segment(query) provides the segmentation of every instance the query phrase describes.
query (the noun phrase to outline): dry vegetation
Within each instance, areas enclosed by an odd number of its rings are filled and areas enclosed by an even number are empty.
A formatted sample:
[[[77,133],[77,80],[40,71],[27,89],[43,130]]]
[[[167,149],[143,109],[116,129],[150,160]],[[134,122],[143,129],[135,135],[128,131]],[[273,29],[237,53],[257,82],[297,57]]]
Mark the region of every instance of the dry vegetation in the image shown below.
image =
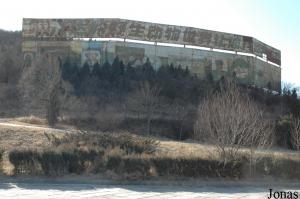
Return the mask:
[[[24,127],[16,126],[11,126],[1,125],[0,123],[0,145],[4,150],[21,149],[34,148],[41,149],[45,147],[50,146],[51,144],[45,135],[45,131],[47,133],[55,134],[57,137],[62,136],[62,133],[55,130],[48,129]]]
[[[0,132],[1,160],[0,166],[3,172],[9,175],[14,174],[13,170],[14,166],[9,162],[8,158],[10,151],[15,149],[22,150],[41,150],[46,147],[51,147],[51,143],[44,134],[47,133],[52,134],[58,137],[62,137],[62,132],[54,129],[49,129],[36,126],[33,127],[23,126],[24,125],[17,122],[12,122],[10,123],[0,124]]]
[[[46,135],[52,134],[59,138],[63,137],[68,132],[60,129],[50,129],[45,125],[45,120],[34,116],[29,117],[17,118],[9,121],[9,124],[26,125],[32,125],[32,128],[28,127],[12,126],[0,125],[0,144],[4,150],[11,150],[16,148],[34,148],[41,149],[52,145]],[[212,145],[200,143],[191,140],[187,141],[176,141],[169,139],[156,137],[158,138],[159,142],[157,153],[160,155],[176,157],[199,157],[205,159],[217,157],[216,147]],[[276,150],[261,150],[259,153],[272,156],[281,157],[285,157],[293,159],[298,159],[297,152],[293,152],[288,150]],[[242,152],[246,152],[250,149],[244,148],[241,149]],[[74,128],[69,128],[70,131],[75,132]]]
[[[204,159],[218,159],[219,155],[218,150],[216,146],[203,143],[199,143],[194,141],[178,141],[168,140],[162,139],[159,146],[160,147],[159,154],[164,156],[175,157],[198,157]],[[256,155],[262,157],[270,157],[280,159],[288,159],[298,161],[300,161],[300,156],[298,152],[287,150],[277,149],[279,150],[273,149],[256,149]],[[239,152],[239,155],[246,155],[250,153],[250,148],[242,147]]]
[[[116,133],[91,132],[89,133],[73,130],[70,132],[33,125],[24,127],[16,126],[8,126],[0,124],[0,144],[5,152],[2,159],[2,169],[6,174],[15,175],[27,174],[34,175],[43,175],[58,176],[75,173],[79,174],[86,173],[101,173],[105,178],[122,179],[144,179],[160,177],[213,177],[242,178],[248,175],[245,172],[247,165],[246,161],[229,162],[225,165],[219,161],[217,149],[214,145],[200,144],[193,141],[174,141],[163,138],[149,138],[131,134],[126,132]],[[257,154],[261,156],[257,171],[262,176],[276,176],[274,170],[281,169],[277,177],[289,177],[298,178],[298,174],[292,175],[281,168],[290,165],[289,167],[294,167],[299,164],[299,157],[294,153],[281,151],[261,150]],[[240,157],[246,157],[250,150],[247,148],[241,148],[240,153]],[[269,172],[266,172],[266,167]]]
[[[46,119],[42,119],[33,115],[26,117],[20,117],[14,118],[13,122],[14,120],[14,122],[18,122],[30,124],[39,125],[47,125],[47,123]]]

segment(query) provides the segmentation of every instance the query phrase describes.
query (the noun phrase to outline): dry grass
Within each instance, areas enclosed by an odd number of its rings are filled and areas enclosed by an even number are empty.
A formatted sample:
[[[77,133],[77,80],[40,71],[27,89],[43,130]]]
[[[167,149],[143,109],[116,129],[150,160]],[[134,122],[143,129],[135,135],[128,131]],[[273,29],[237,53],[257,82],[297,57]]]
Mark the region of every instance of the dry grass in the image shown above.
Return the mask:
[[[4,119],[6,120],[6,124],[16,125],[27,127],[31,127],[36,129],[41,128],[41,129],[45,128],[47,129],[52,128],[54,127],[50,127],[47,122],[46,119],[40,118],[36,116],[30,115],[32,116],[21,117]],[[74,131],[78,130],[75,126],[65,123],[65,121],[60,119],[56,125],[55,126],[54,132],[56,128],[57,129],[60,129],[60,131],[65,131],[63,130],[70,131]]]
[[[160,143],[158,152],[159,154],[158,155],[173,157],[199,157],[205,159],[209,159],[214,158],[216,154],[215,151],[215,147],[208,145],[201,144],[192,142],[175,141],[169,140],[161,140]]]
[[[5,151],[15,149],[26,148],[30,148],[41,149],[50,147],[51,143],[45,135],[45,134],[52,134],[59,138],[65,136],[64,130],[53,129],[45,128],[41,128],[34,124],[32,128],[29,126],[24,127],[18,126],[7,126],[0,124],[0,145]],[[156,155],[166,156],[173,157],[199,157],[205,159],[212,159],[217,158],[216,147],[209,145],[205,144],[201,144],[191,141],[176,141],[164,139],[160,139],[160,141]],[[297,152],[293,152],[288,150],[268,150],[266,151],[260,151],[256,152],[265,156],[270,156],[278,158],[287,158],[296,160],[300,160],[300,157]],[[244,153],[248,153],[250,149],[242,149],[241,152]],[[24,120],[16,119],[16,121],[28,121]],[[36,119],[36,121],[43,121],[40,119]],[[13,124],[17,122],[11,122]],[[70,129],[73,131],[75,129]]]
[[[0,124],[0,146],[6,151],[13,150],[11,149],[30,148],[41,149],[47,147],[49,147],[51,144],[45,135],[45,133],[52,134],[56,136],[60,137],[63,135],[60,130],[59,132],[55,130],[38,128],[23,127],[17,126],[7,126]]]
[[[17,122],[26,123],[36,125],[46,125],[47,123],[46,119],[42,119],[38,117],[32,115],[27,117],[23,117],[15,118],[16,123]]]
[[[166,140],[162,140],[159,145],[160,149],[159,152],[158,150],[159,155],[174,157],[199,157],[203,159],[214,159],[218,158],[217,150],[215,146],[189,141],[178,141]],[[260,156],[276,158],[277,159],[287,159],[299,161],[300,160],[300,156],[299,152],[295,151],[278,149],[270,149],[268,150],[256,150],[256,154]],[[251,151],[247,148],[241,148],[240,153],[245,155]]]
[[[20,150],[24,149],[30,149],[41,150],[48,147],[51,147],[52,144],[46,136],[45,133],[54,135],[59,138],[64,135],[61,130],[49,129],[44,128],[35,126],[35,128],[28,126],[9,126],[0,123],[0,147],[5,151],[3,155],[1,166],[3,172],[8,175],[12,175],[14,169],[13,165],[9,162],[8,157],[8,152],[16,149]],[[8,123],[13,125],[15,123]]]
[[[0,148],[2,148],[6,151],[3,157],[2,164],[2,171],[8,175],[12,174],[14,167],[9,161],[7,155],[9,151],[16,150],[26,150],[31,149],[40,151],[47,149],[55,148],[47,136],[52,135],[58,138],[62,138],[71,131],[67,131],[58,129],[51,129],[45,126],[29,125],[22,126],[19,124],[14,126],[10,126],[0,123]],[[158,157],[160,160],[165,159],[173,160],[188,159],[214,160],[218,160],[216,149],[216,147],[209,145],[201,144],[191,141],[178,141],[163,139],[159,139],[159,144],[155,153],[154,154],[146,155],[145,154],[132,156],[147,162],[147,159]],[[265,157],[269,157],[273,159],[284,160],[286,159],[300,161],[300,156],[297,152],[293,152],[288,150],[258,150],[257,154]],[[116,153],[125,158],[126,155],[120,153],[120,151],[116,148],[109,152],[112,154],[106,154],[112,156]],[[240,151],[245,154],[250,150],[245,148]],[[9,125],[14,125],[16,122],[10,122]],[[132,137],[141,138],[137,134]],[[72,130],[75,134],[77,131]]]

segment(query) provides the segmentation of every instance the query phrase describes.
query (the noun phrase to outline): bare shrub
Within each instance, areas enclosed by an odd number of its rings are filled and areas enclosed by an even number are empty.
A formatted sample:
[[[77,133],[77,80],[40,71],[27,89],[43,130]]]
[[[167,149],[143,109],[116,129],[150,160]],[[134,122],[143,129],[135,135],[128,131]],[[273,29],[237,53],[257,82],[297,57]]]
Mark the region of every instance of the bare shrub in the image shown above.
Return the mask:
[[[95,115],[96,123],[97,121],[97,126],[100,130],[105,131],[109,131],[118,129],[121,123],[124,121],[125,117],[124,112],[122,108],[119,104],[115,104],[109,105],[111,104],[107,104],[100,106],[99,109]]]
[[[41,55],[37,55],[36,61],[28,68],[23,72],[22,77],[22,81],[23,101],[26,113],[30,114],[34,111],[39,111],[38,113],[42,114],[46,112],[47,116],[48,124],[52,125],[57,121],[57,117],[59,113],[59,90],[61,86],[61,74],[58,57],[54,54],[46,53]]]
[[[86,118],[90,118],[91,116],[90,112],[89,114],[89,109],[88,105],[89,101],[82,97],[72,96],[74,95],[70,95],[68,96],[64,96],[63,102],[61,105],[61,116],[63,117],[62,119],[67,121],[75,118],[79,120]]]
[[[71,95],[64,95],[63,102],[61,105],[60,116],[63,122],[71,124],[76,126],[80,128],[84,128],[90,130],[112,131],[118,129],[121,124],[125,118],[124,109],[124,103],[115,102],[105,103],[101,103],[97,97],[91,96],[82,96],[78,97]]]
[[[178,136],[179,140],[182,140],[184,137],[184,131],[183,133],[184,128],[184,124],[188,123],[187,119],[191,119],[191,118],[187,116],[189,116],[189,112],[190,114],[196,107],[191,106],[193,105],[185,105],[181,103],[175,102],[171,107],[172,110],[170,111],[176,120],[176,124],[177,123],[179,128],[178,129]]]
[[[83,132],[76,134],[67,134],[62,138],[58,138],[51,134],[44,134],[52,144],[58,148],[72,148],[77,147],[91,149],[95,150],[106,149],[119,148],[123,150],[128,154],[136,153],[139,154],[145,153],[148,154],[154,153],[159,142],[151,138],[141,137],[124,132],[125,133],[92,133]]]
[[[252,160],[254,153],[254,147],[267,146],[270,142],[270,138],[272,131],[272,124],[265,118],[264,111],[256,103],[250,100],[248,96],[240,91],[234,83],[228,83],[227,85],[221,88],[221,91],[209,96],[200,103],[198,111],[198,119],[195,125],[195,139],[215,145],[221,161],[225,163],[229,161],[238,159],[241,147],[250,147],[251,150],[250,155],[250,164],[252,164]]]
[[[300,150],[300,119],[298,118],[293,118],[291,122],[291,129],[290,134],[291,132],[291,142],[294,149],[298,151]]]
[[[50,92],[47,105],[46,106],[47,111],[46,114],[46,118],[50,126],[54,126],[57,123],[59,114],[60,108],[59,94],[58,87],[53,87],[51,91]]]
[[[150,83],[146,81],[147,82],[142,83],[137,91],[132,95],[128,98],[128,104],[140,113],[144,115],[146,119],[147,123],[147,130],[148,136],[151,132],[151,123],[154,116],[154,114],[158,107],[159,103],[159,94],[161,89],[157,86],[153,85],[150,85]]]

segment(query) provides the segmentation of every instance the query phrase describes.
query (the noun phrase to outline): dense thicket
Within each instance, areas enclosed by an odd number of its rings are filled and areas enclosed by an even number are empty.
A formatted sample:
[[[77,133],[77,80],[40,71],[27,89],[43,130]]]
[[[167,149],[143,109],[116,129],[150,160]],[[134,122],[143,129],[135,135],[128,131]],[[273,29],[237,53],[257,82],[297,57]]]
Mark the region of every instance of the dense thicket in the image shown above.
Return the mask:
[[[113,95],[119,99],[128,95],[128,93],[135,91],[140,85],[142,83],[146,81],[152,86],[157,86],[161,88],[160,96],[165,97],[170,100],[178,100],[195,104],[199,101],[199,97],[203,94],[204,85],[207,85],[206,81],[202,81],[194,75],[190,73],[189,69],[187,67],[183,68],[180,66],[175,66],[172,64],[163,66],[156,70],[153,67],[148,59],[144,64],[137,67],[133,67],[129,65],[125,65],[117,56],[112,63],[106,62],[102,65],[96,64],[92,67],[86,64],[79,68],[77,65],[68,60],[61,66],[63,79],[69,81],[73,86],[75,90],[75,94],[79,96],[96,96],[103,99],[104,98]]]
[[[21,32],[9,32],[0,30],[0,114],[7,114],[7,109],[11,113],[16,112],[20,108],[19,103],[20,98],[18,86],[18,82],[20,78],[22,70],[22,64],[21,41]]]

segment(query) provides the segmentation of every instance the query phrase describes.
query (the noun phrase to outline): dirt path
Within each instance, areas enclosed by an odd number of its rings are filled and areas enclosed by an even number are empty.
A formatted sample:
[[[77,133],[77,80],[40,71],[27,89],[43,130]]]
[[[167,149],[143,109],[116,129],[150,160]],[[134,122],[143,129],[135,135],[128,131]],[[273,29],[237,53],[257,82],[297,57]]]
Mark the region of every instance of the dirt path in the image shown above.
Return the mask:
[[[33,124],[21,123],[20,122],[18,123],[12,122],[6,119],[0,119],[0,126],[15,127],[19,127],[32,129],[39,130],[48,130],[46,131],[54,130],[58,132],[62,132],[64,133],[68,132],[72,132],[72,131],[65,129],[54,128],[50,127],[38,126]]]

